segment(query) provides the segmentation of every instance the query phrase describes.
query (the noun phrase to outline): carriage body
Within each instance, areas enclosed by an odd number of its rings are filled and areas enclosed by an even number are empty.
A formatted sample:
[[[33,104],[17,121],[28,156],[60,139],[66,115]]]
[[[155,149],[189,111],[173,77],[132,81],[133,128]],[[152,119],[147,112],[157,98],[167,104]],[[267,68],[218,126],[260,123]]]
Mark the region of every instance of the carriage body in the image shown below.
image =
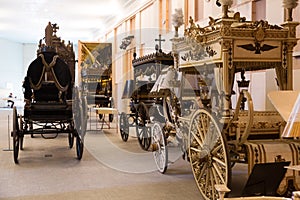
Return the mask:
[[[84,98],[81,99],[79,90],[74,88],[75,74],[75,55],[73,50],[73,46],[70,42],[66,45],[60,38],[56,36],[57,25],[49,23],[46,29],[45,45],[40,40],[39,48],[37,52],[37,58],[31,62],[28,68],[26,76],[23,83],[25,104],[23,114],[18,114],[15,106],[13,112],[13,129],[12,134],[14,146],[14,161],[18,164],[18,155],[19,149],[23,150],[23,141],[25,135],[29,135],[33,138],[35,134],[39,134],[45,138],[55,138],[60,134],[68,134],[69,143],[69,147],[73,148],[74,138],[76,138],[77,158],[81,160],[83,151],[83,140],[85,132],[84,117],[84,111],[85,107]]]
[[[277,77],[279,90],[292,90],[293,77],[292,54],[293,48],[297,42],[295,27],[300,23],[288,21],[279,26],[270,24],[266,21],[245,21],[238,12],[232,16],[219,19],[211,19],[209,26],[203,27],[197,26],[190,17],[190,26],[185,30],[184,37],[176,37],[172,39],[178,74],[182,74],[182,83],[189,82],[192,88],[197,88],[193,94],[197,102],[198,107],[191,107],[190,112],[179,114],[177,122],[180,126],[176,131],[185,133],[186,141],[185,147],[188,152],[195,179],[202,196],[206,199],[217,199],[219,195],[214,188],[214,184],[220,184],[230,185],[231,179],[231,167],[237,162],[248,163],[248,170],[250,174],[254,164],[279,161],[291,161],[291,165],[299,165],[299,160],[293,159],[299,155],[299,141],[294,139],[288,140],[282,139],[281,135],[285,125],[285,121],[277,111],[255,111],[253,107],[253,101],[248,90],[249,81],[244,79],[244,73],[248,71],[256,71],[270,69],[274,69]],[[277,193],[283,195],[288,191],[287,180],[293,180],[294,188],[299,189],[299,176],[289,171],[278,188]],[[182,106],[186,100],[190,101],[186,91],[181,89],[177,99]],[[238,81],[239,91],[233,91],[233,87],[236,73],[241,73],[242,80]],[[232,108],[231,96],[235,93],[239,96],[235,108]],[[183,78],[188,76],[195,76],[195,79]]]
[[[130,99],[129,107],[130,113],[121,112],[120,121],[120,130],[123,141],[128,141],[129,127],[135,127],[137,136],[142,149],[146,150],[150,147],[151,141],[151,128],[148,126],[151,120],[150,115],[158,120],[164,120],[164,117],[160,114],[159,114],[162,104],[162,96],[150,92],[152,89],[162,71],[175,63],[171,53],[164,53],[161,49],[157,49],[155,53],[139,57],[137,57],[135,53],[132,62],[134,76],[134,80],[127,80],[125,86],[122,97],[122,99]],[[154,104],[157,108],[153,109]],[[160,108],[158,108],[159,104]]]

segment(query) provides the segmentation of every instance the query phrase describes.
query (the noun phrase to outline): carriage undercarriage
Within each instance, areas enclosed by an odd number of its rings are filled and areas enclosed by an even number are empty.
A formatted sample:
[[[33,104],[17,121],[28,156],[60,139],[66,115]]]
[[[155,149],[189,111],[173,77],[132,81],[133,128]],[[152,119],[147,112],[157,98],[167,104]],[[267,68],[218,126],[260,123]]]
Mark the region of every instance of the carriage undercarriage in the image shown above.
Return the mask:
[[[18,114],[16,106],[13,109],[13,129],[11,135],[13,138],[13,153],[14,161],[17,165],[19,163],[18,158],[19,154],[19,150],[23,150],[24,148],[23,144],[25,135],[30,135],[33,139],[35,135],[39,135],[46,139],[54,139],[60,134],[68,134],[68,140],[69,148],[73,148],[75,139],[76,151],[77,160],[81,160],[83,153],[84,143],[84,139],[86,127],[86,98],[79,97],[79,91],[75,91],[76,96],[74,101],[70,101],[66,104],[62,103],[34,103],[29,106],[25,105],[24,110],[24,115]]]

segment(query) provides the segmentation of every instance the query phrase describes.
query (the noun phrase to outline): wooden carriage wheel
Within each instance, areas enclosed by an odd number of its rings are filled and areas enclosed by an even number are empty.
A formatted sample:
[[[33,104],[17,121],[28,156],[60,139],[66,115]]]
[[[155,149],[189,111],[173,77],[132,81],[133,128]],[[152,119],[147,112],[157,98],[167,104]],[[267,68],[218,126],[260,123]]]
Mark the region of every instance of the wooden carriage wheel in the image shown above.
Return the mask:
[[[23,150],[23,146],[24,136],[23,132],[24,130],[24,123],[22,115],[19,115],[19,126],[18,126],[20,131],[19,134],[20,132],[19,137],[19,142],[20,150]]]
[[[166,137],[160,124],[158,123],[154,123],[154,124],[152,127],[152,149],[155,162],[158,169],[161,173],[165,173],[167,169],[168,161],[168,150],[167,146]]]
[[[69,134],[68,132],[68,137],[69,147],[70,149],[73,148],[74,142],[74,134],[75,133],[71,132]]]
[[[120,116],[120,132],[122,140],[125,142],[128,140],[129,134],[129,126],[126,113],[124,112],[122,112]]]
[[[15,106],[13,108],[13,129],[12,133],[13,139],[13,155],[15,164],[18,164],[18,160],[19,150],[20,142],[19,123],[18,121],[17,110]]]
[[[151,131],[150,127],[147,126],[148,121],[150,120],[149,111],[147,107],[144,102],[140,102],[137,107],[136,112],[136,132],[138,140],[140,145],[143,150],[148,150],[150,146],[151,142]]]
[[[215,189],[214,184],[224,184],[229,186],[231,177],[231,170],[229,157],[229,153],[226,141],[224,135],[221,131],[222,130],[217,120],[210,112],[205,109],[200,109],[195,112],[192,118],[189,131],[190,137],[189,153],[190,161],[194,177],[201,194],[205,200],[217,200],[219,197],[218,193]]]
[[[87,123],[87,100],[85,96],[81,96],[79,91],[77,87],[75,90],[75,95],[73,111],[73,115],[75,127],[72,134],[73,134],[74,137],[76,137],[76,152],[78,160],[81,160],[83,154],[84,142],[83,142],[86,131]],[[71,138],[72,140],[72,135]]]
[[[81,160],[83,154],[83,150],[84,146],[82,138],[78,135],[76,138],[76,149],[77,159],[80,160]]]

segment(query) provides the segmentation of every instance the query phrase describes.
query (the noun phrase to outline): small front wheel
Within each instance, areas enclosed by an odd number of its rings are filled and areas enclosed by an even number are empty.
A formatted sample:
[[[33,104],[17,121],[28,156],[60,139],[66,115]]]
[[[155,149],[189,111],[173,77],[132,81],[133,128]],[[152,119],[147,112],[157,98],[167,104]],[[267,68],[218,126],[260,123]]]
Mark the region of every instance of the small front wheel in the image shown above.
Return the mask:
[[[161,173],[165,173],[167,169],[168,161],[168,151],[166,139],[165,135],[161,126],[159,123],[154,123],[153,127],[152,128],[152,149],[155,162],[158,169]]]

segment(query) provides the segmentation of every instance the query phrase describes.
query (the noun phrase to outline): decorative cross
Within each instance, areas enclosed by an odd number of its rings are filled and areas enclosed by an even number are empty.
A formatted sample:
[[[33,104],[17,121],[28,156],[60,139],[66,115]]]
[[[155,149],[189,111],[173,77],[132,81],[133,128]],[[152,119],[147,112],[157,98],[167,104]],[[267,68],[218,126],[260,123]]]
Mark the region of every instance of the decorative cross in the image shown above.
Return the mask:
[[[165,39],[161,39],[161,34],[159,34],[159,39],[155,39],[155,41],[159,41],[159,49],[161,49],[161,42],[163,41],[164,43]]]
[[[53,29],[54,35],[56,35],[56,33],[59,28],[59,25],[58,27],[56,23],[51,25],[53,26]]]

